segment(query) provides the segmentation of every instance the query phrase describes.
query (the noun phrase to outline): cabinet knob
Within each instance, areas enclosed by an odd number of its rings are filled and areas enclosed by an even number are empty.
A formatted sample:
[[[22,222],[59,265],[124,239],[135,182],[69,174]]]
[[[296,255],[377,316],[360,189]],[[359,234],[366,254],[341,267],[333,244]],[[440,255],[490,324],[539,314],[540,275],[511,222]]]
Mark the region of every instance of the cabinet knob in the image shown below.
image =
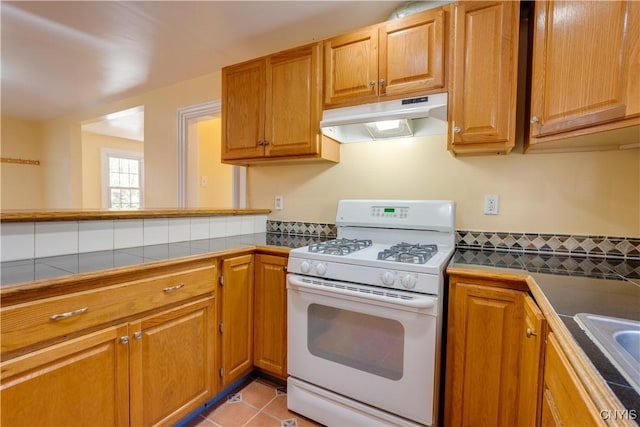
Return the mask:
[[[142,331],[138,331],[134,333],[134,339],[138,339],[136,340],[142,339],[143,335]]]
[[[387,83],[386,82],[384,79],[380,79],[379,81],[379,85],[382,86],[383,86]]]
[[[263,143],[264,146],[270,145],[270,142],[266,140],[264,140]]]
[[[527,338],[531,338],[533,336],[537,336],[537,333],[530,328],[527,328],[526,331],[526,336]]]
[[[121,343],[124,344],[128,344],[129,342],[129,336],[122,336],[120,339]]]
[[[539,118],[537,116],[533,116],[530,121],[531,124],[535,124],[539,123]]]
[[[374,86],[375,88],[376,82],[372,80],[371,82],[370,80],[369,86],[373,88]]]
[[[459,133],[461,132],[461,128],[459,126],[455,126],[453,129],[454,133]]]

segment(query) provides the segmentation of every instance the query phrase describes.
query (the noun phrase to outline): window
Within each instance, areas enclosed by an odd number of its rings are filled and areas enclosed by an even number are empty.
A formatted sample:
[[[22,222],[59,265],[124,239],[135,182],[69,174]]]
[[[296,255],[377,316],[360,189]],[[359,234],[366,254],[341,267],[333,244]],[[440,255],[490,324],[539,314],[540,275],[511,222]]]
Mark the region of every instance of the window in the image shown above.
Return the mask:
[[[142,153],[130,152],[125,152],[103,151],[103,204],[106,208],[113,209],[139,209],[143,207],[143,160]]]

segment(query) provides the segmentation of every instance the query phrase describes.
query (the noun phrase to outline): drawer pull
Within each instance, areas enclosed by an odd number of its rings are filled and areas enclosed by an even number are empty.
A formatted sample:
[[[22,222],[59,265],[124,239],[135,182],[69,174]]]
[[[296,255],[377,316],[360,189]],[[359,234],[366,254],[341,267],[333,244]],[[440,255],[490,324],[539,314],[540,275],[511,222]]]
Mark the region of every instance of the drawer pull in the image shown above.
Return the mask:
[[[82,314],[88,311],[89,307],[84,307],[79,309],[63,313],[57,314],[50,316],[50,320],[56,321],[61,319],[68,318],[73,316]]]
[[[163,291],[169,293],[169,292],[173,292],[185,286],[181,283],[174,286],[164,288]]]
[[[531,338],[533,336],[537,336],[537,333],[533,330],[531,328],[527,328],[526,331],[526,336],[527,338]]]

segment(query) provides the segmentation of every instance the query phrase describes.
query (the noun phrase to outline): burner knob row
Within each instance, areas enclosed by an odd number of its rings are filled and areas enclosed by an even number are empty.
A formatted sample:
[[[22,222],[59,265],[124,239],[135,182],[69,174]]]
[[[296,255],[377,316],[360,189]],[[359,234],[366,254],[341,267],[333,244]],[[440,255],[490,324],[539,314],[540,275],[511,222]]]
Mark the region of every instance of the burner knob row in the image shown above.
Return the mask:
[[[402,286],[407,289],[411,289],[415,288],[418,279],[417,275],[409,273],[403,273],[399,275],[399,281]],[[393,286],[396,280],[396,275],[391,272],[387,271],[382,273],[380,277],[382,284],[386,286]]]
[[[325,263],[319,263],[315,265],[314,265],[308,261],[304,260],[300,265],[301,273],[306,274],[310,273],[313,267],[315,267],[315,273],[320,276],[324,276],[326,274],[327,268]]]

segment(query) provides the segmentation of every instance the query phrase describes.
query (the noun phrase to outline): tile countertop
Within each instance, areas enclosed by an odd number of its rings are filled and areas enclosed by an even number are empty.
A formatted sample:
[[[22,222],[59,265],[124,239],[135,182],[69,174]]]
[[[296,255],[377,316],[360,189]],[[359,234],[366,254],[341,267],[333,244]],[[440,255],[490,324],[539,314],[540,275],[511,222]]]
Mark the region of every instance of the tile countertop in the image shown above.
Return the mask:
[[[578,345],[625,408],[640,413],[640,395],[630,385],[574,320],[574,315],[582,312],[636,320],[640,320],[640,260],[622,260],[583,258],[564,256],[457,249],[448,267],[467,268],[483,271],[515,273],[526,273],[533,278]]]
[[[95,252],[13,261],[1,262],[0,285],[5,286],[40,280],[50,279],[77,274],[169,260],[179,258],[258,246],[292,248],[304,246],[322,239],[317,237],[295,236],[266,233],[258,233],[236,236],[162,244]]]

